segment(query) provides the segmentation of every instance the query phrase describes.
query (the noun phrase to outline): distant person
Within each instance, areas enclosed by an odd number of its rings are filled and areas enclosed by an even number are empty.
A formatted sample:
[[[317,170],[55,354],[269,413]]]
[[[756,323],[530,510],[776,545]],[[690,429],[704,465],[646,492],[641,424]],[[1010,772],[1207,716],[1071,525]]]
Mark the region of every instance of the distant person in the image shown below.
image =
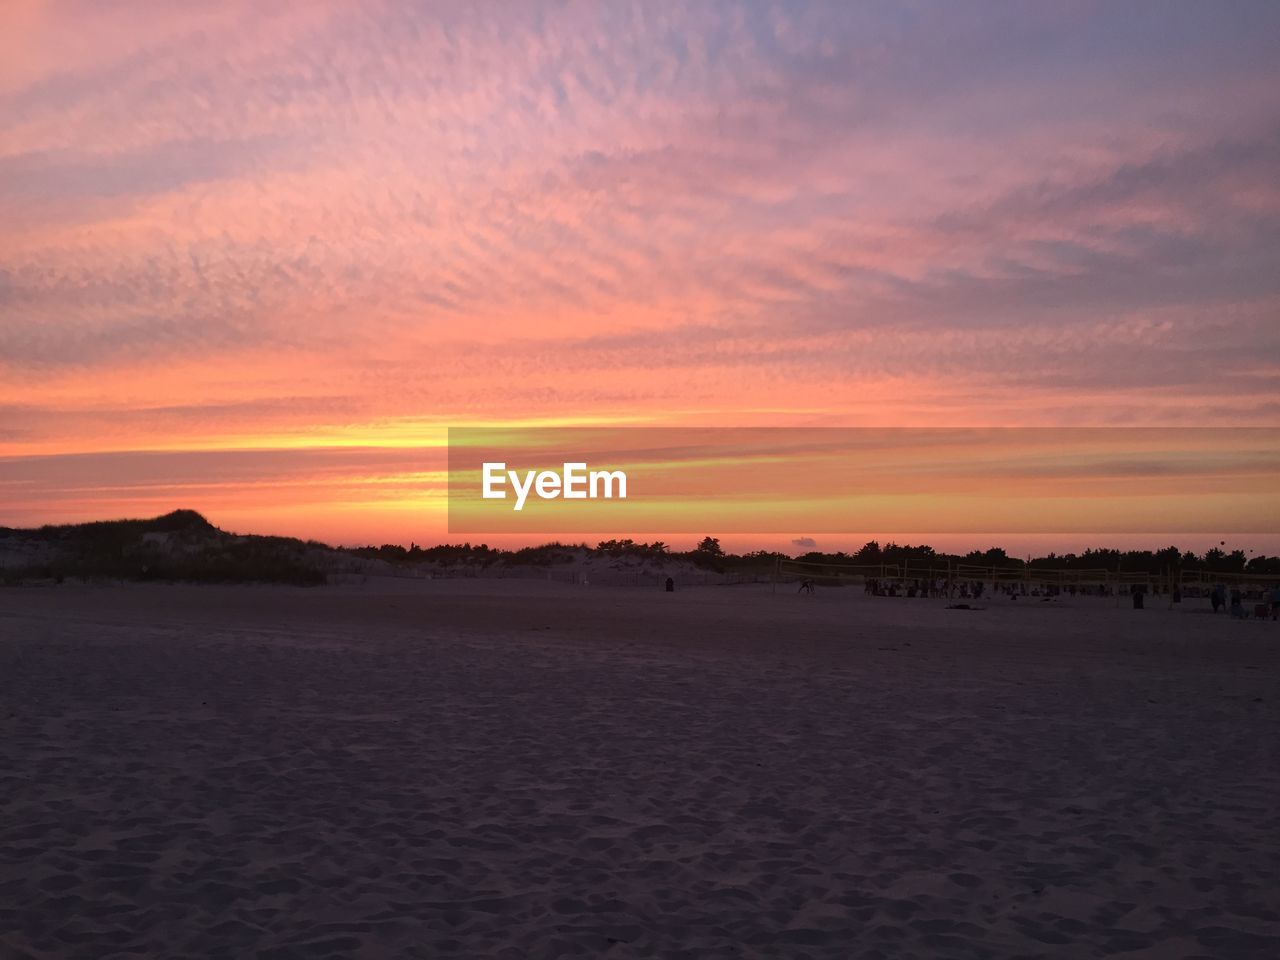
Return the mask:
[[[665,582],[665,588],[666,592],[674,592],[675,583],[673,578],[669,576]]]
[[[1243,595],[1239,587],[1232,589],[1230,596],[1230,616],[1234,619],[1244,619]]]
[[[1277,584],[1272,590],[1270,594],[1271,609],[1273,622],[1280,618],[1280,584]]]
[[[809,578],[806,578],[801,581],[798,592],[799,593],[813,594],[815,591],[813,580]]]
[[[1222,585],[1215,585],[1211,592],[1210,597],[1213,613],[1217,614],[1225,604],[1225,591]]]

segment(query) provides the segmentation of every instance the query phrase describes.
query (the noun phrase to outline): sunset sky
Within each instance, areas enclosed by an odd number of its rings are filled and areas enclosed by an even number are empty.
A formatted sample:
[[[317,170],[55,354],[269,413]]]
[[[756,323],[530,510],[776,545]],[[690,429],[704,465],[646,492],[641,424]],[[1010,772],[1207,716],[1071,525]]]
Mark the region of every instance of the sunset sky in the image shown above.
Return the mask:
[[[222,527],[351,543],[445,539],[445,428],[465,425],[1280,426],[1280,3],[354,3],[176,3],[9,0],[0,5],[0,526],[200,510]]]

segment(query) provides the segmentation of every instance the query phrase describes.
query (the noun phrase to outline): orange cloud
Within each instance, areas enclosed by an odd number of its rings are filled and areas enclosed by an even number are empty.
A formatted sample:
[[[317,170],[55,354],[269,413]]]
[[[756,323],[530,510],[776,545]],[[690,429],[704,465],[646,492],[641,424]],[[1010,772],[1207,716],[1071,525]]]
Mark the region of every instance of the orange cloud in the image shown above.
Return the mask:
[[[198,9],[79,2],[6,4],[0,20],[0,456],[42,469],[43,457],[94,452],[381,449],[439,445],[446,425],[510,421],[870,425],[1280,424],[1280,189],[1276,12],[1264,7],[1151,18],[1133,10],[1010,12],[998,26],[962,7],[922,15],[819,3],[760,10],[658,3],[641,9],[533,3],[514,8],[224,4]],[[184,496],[222,504],[239,519],[317,516],[345,499],[390,525],[397,509],[359,473],[303,490],[288,471],[234,491],[157,474],[131,491],[54,480],[0,489],[0,521],[148,509]]]

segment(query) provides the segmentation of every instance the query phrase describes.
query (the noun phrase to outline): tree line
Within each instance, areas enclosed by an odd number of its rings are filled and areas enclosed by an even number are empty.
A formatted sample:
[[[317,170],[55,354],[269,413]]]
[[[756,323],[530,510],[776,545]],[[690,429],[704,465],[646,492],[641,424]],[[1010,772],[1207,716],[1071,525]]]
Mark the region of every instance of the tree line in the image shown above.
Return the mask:
[[[740,554],[726,553],[717,537],[705,536],[693,550],[676,551],[663,541],[646,542],[625,538],[570,544],[555,542],[511,550],[468,542],[427,547],[386,544],[352,549],[355,554],[396,563],[468,564],[485,566],[499,562],[509,565],[544,565],[569,561],[580,552],[618,558],[624,557],[647,561],[682,560],[716,570],[769,566],[790,556],[781,552],[761,550]],[[1080,553],[1051,553],[1029,559],[1031,569],[1104,570],[1111,572],[1204,571],[1218,573],[1280,574],[1280,556],[1250,555],[1243,549],[1226,550],[1224,542],[1200,554],[1174,546],[1153,550],[1123,550],[1105,547],[1089,548]],[[926,544],[902,544],[871,540],[854,552],[809,551],[793,559],[815,563],[860,565],[899,564],[906,562],[966,563],[978,566],[1020,568],[1029,563],[998,546],[957,555],[938,551]]]

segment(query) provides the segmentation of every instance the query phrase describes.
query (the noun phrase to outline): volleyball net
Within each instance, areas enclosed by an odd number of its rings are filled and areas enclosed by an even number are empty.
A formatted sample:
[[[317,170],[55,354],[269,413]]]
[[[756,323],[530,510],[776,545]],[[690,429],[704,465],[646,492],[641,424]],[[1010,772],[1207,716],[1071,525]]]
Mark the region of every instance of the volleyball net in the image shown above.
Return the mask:
[[[1022,566],[992,566],[924,559],[874,564],[849,564],[783,559],[778,562],[777,573],[785,579],[808,579],[840,582],[861,583],[870,578],[886,581],[945,579],[954,581],[965,580],[991,583],[1032,581],[1045,584],[1100,583],[1116,579],[1117,575],[1104,569],[1050,569]]]
[[[1265,589],[1280,585],[1280,575],[1240,573],[1221,574],[1204,571],[1167,569],[1163,571],[1109,570],[1102,568],[1052,568],[1035,565],[983,565],[966,562],[923,559],[873,564],[851,564],[783,559],[777,562],[775,577],[782,582],[811,581],[819,585],[865,585],[869,579],[885,584],[975,583],[982,583],[997,588],[1004,586],[1046,587],[1088,589],[1101,588],[1124,593],[1140,587],[1163,593],[1178,587],[1185,589],[1208,589],[1217,584]]]

